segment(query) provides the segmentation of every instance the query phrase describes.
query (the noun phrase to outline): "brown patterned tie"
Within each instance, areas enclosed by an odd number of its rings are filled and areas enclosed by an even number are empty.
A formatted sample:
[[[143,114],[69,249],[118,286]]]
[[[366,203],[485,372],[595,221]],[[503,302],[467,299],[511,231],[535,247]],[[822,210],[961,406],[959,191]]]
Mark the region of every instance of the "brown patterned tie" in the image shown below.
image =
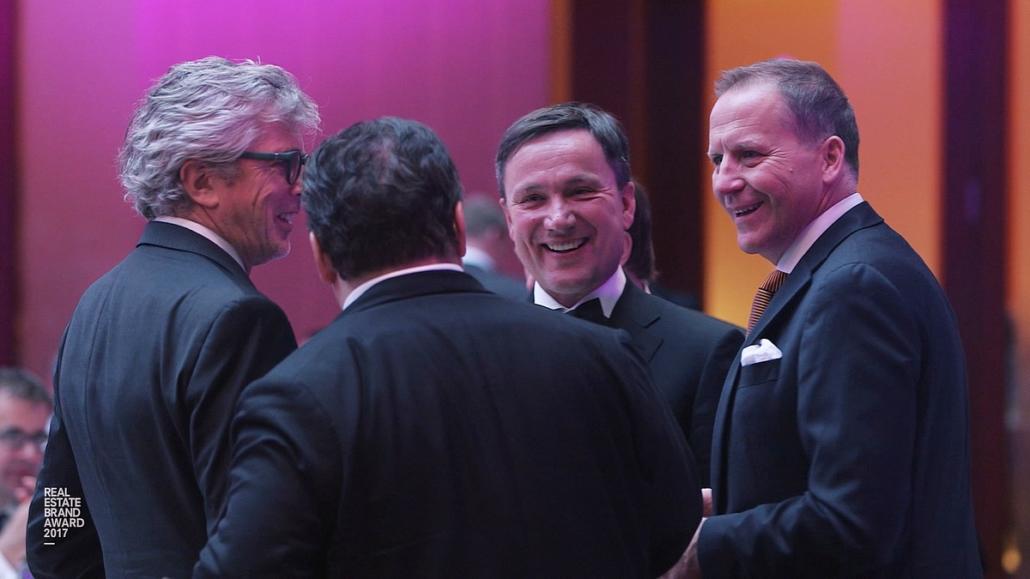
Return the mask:
[[[783,284],[786,279],[788,274],[777,269],[772,271],[763,283],[759,287],[753,300],[747,325],[747,334],[749,335],[754,327],[760,319],[775,294]]]

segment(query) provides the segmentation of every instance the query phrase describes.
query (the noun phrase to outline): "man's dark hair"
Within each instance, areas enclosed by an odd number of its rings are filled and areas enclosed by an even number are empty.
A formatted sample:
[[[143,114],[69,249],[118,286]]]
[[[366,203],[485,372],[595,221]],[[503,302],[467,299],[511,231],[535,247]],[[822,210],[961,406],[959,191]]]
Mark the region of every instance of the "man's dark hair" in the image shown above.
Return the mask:
[[[430,257],[457,258],[459,253],[454,218],[456,204],[461,200],[462,192],[457,171],[444,145],[430,129],[418,122],[392,117],[357,123],[324,141],[312,155],[305,172],[302,200],[310,228],[341,278],[349,279]]]
[[[859,170],[859,133],[854,112],[846,95],[829,74],[818,63],[788,59],[772,59],[725,71],[714,86],[717,98],[738,86],[749,86],[767,82],[776,86],[794,117],[798,134],[813,142],[835,135],[841,138],[845,146],[845,159],[857,179]]]
[[[616,178],[616,184],[621,189],[630,179],[630,160],[628,140],[618,120],[607,112],[592,104],[570,102],[538,109],[522,117],[508,128],[502,138],[496,157],[496,173],[500,197],[505,199],[504,175],[506,164],[519,148],[527,142],[553,132],[580,129],[588,130],[601,146]]]
[[[32,373],[25,369],[10,367],[1,367],[0,372],[0,393],[6,393],[12,397],[32,403],[45,405],[52,408],[53,404],[52,398],[40,380]]]
[[[655,255],[652,238],[652,218],[650,202],[647,192],[639,181],[634,180],[635,188],[635,207],[634,220],[628,231],[632,241],[632,246],[630,255],[624,266],[633,276],[644,282],[653,283],[657,275],[655,268]]]

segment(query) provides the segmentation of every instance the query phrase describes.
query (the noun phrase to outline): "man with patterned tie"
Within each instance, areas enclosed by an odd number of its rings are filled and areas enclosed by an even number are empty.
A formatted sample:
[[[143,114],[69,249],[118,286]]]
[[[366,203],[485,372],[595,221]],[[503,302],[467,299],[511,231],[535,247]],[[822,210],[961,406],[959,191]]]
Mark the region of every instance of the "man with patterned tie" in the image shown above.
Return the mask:
[[[832,577],[925,578],[981,576],[971,505],[967,390],[963,354],[953,314],[942,289],[918,255],[857,193],[859,136],[853,110],[842,90],[818,64],[791,60],[771,60],[725,72],[716,85],[717,101],[710,115],[710,148],[715,196],[733,220],[741,250],[763,256],[779,270],[762,286],[741,356],[732,367],[719,404],[713,441],[712,470],[715,515],[705,519],[672,576],[714,578],[757,577],[770,578]]]
[[[628,281],[621,266],[629,241],[628,230],[633,221],[635,204],[627,138],[616,118],[591,104],[567,103],[535,110],[514,123],[503,136],[497,156],[496,166],[501,202],[516,253],[529,275],[534,279],[533,298],[537,304],[627,331],[648,364],[656,385],[670,404],[696,460],[701,484],[708,487],[708,461],[715,408],[726,372],[743,338],[740,330],[731,325],[648,294]]]

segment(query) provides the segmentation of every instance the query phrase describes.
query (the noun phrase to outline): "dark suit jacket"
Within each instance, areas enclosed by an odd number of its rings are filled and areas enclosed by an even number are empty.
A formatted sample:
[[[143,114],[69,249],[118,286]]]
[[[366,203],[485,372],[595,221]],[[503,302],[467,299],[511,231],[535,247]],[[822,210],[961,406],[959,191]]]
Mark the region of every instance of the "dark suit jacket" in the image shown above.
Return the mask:
[[[432,270],[393,278],[375,285],[281,365],[242,392],[233,427],[234,455],[226,513],[201,555],[194,577],[654,577],[672,566],[685,547],[701,515],[698,487],[672,417],[649,381],[644,366],[619,333],[576,320],[571,322],[534,306],[495,296],[465,273]]]
[[[782,358],[743,367],[735,361],[719,404],[713,452],[713,478],[717,516],[708,519],[700,531],[700,566],[705,579],[728,577],[864,577],[901,578],[980,577],[970,492],[967,390],[963,354],[952,311],[938,283],[914,251],[864,202],[846,213],[819,238],[781,288],[746,342],[747,346],[768,338],[782,351]]]
[[[715,412],[726,375],[744,337],[739,328],[696,311],[690,310],[644,292],[628,281],[625,289],[616,304],[609,322],[614,327],[625,330],[632,336],[634,344],[647,362],[655,384],[669,403],[695,458],[703,487],[709,486],[709,461]]]
[[[64,335],[55,376],[56,401],[46,454],[31,507],[27,541],[29,563],[34,577],[186,577],[219,513],[224,496],[229,459],[229,423],[238,392],[244,384],[261,376],[297,346],[285,314],[255,289],[240,266],[209,240],[175,224],[149,222],[136,249],[85,292]],[[65,537],[47,538],[46,490],[64,488],[70,496],[83,499],[85,528],[69,528]]]
[[[477,279],[487,290],[502,296],[517,300],[524,300],[529,291],[526,286],[518,281],[496,271],[471,264],[463,264],[465,272]]]

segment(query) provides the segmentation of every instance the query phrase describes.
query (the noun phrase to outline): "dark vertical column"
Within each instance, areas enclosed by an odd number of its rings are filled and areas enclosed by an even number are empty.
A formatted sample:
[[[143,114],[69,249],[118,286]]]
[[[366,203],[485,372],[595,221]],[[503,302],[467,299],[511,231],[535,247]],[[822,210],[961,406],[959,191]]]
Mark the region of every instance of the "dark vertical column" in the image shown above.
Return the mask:
[[[0,365],[12,365],[15,361],[15,338],[16,266],[16,189],[15,112],[15,0],[0,0]]]
[[[704,94],[712,88],[705,86],[705,3],[676,0],[653,0],[647,3],[647,140],[648,172],[643,176],[651,194],[654,217],[653,233],[657,266],[662,284],[694,295],[702,306],[704,221],[701,183],[706,182],[707,116]]]
[[[649,188],[654,214],[654,243],[662,284],[700,296],[703,264],[702,194],[698,184],[703,183],[704,143],[704,3],[678,0],[572,0],[568,12],[571,51],[568,59],[571,99],[596,103],[622,120],[630,140],[635,175]]]
[[[944,117],[944,200],[943,263],[944,285],[955,309],[966,352],[970,387],[973,488],[978,528],[990,578],[1004,576],[1000,566],[1003,534],[1009,523],[1008,447],[1004,423],[1006,376],[1006,212],[1007,52],[1008,46],[1007,3],[1003,0],[945,0]]]

